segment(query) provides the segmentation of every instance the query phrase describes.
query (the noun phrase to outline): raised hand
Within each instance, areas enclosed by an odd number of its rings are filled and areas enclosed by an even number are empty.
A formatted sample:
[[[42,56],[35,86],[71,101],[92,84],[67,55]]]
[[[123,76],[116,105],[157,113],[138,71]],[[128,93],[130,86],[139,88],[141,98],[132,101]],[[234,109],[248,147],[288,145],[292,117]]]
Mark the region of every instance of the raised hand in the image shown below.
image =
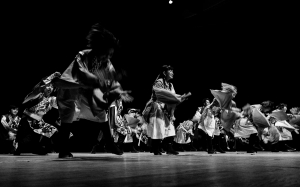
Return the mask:
[[[181,98],[181,102],[183,102],[185,99],[186,101],[188,97],[191,96],[191,92],[190,92],[186,94],[183,94]]]

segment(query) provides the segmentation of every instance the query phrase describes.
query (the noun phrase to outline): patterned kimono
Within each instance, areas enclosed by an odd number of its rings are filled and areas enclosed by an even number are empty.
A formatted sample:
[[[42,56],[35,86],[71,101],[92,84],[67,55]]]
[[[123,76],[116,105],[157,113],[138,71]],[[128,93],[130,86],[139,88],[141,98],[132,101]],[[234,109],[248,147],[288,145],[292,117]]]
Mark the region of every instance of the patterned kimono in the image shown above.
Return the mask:
[[[113,132],[114,141],[117,142],[118,140],[119,135],[117,134],[119,133],[126,136],[131,134],[131,130],[130,127],[126,126],[126,121],[121,115],[117,115],[116,118],[116,127],[114,133]]]
[[[193,122],[189,120],[188,120],[181,123],[180,124],[176,129],[177,131],[175,138],[174,136],[174,140],[176,143],[183,144],[187,144],[191,142],[191,140],[190,135],[194,136],[193,131]]]
[[[143,112],[143,116],[147,124],[147,136],[153,139],[162,139],[169,136],[175,136],[175,128],[172,121],[170,121],[170,117],[174,114],[174,109],[175,111],[176,104],[180,103],[181,96],[176,94],[172,83],[167,84],[162,78],[156,80],[153,86],[152,96],[150,100],[147,104]]]
[[[222,128],[221,124],[221,120],[217,117],[213,118],[215,119],[215,126],[214,135],[219,136],[221,133],[221,128]]]
[[[14,116],[14,118],[11,114],[7,114],[2,116],[1,121],[2,124],[5,129],[6,131],[7,129],[7,135],[5,132],[5,139],[14,141],[16,138],[16,134],[18,130],[18,128],[21,118],[18,116]]]
[[[35,133],[40,134],[49,138],[57,131],[58,131],[57,128],[52,125],[49,124],[44,122],[43,117],[47,112],[53,108],[58,108],[56,102],[56,97],[53,96],[49,97],[45,97],[42,95],[39,96],[41,97],[37,99],[41,101],[40,102],[31,108],[25,109],[24,114],[26,114],[28,116],[27,120],[29,124],[29,125],[33,130]]]

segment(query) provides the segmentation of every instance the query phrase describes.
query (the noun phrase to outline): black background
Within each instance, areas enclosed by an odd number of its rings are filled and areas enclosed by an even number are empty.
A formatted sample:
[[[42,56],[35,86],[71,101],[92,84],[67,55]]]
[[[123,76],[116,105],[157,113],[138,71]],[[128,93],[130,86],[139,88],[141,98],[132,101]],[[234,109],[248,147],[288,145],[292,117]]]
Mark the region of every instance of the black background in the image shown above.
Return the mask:
[[[1,38],[2,52],[1,91],[2,101],[1,110],[5,114],[7,105],[14,103],[19,104],[41,78],[56,71],[63,72],[73,60],[78,51],[85,49],[86,43],[85,38],[92,24],[99,21],[120,40],[121,47],[115,54],[112,61],[116,68],[126,70],[127,76],[122,81],[124,89],[131,90],[135,101],[125,105],[125,109],[131,107],[143,110],[151,95],[151,86],[159,72],[159,68],[165,64],[173,65],[175,74],[173,82],[176,92],[180,94],[191,92],[192,96],[179,106],[175,114],[178,123],[191,118],[205,96],[212,99],[209,89],[220,89],[222,81],[236,86],[238,90],[236,101],[238,107],[242,107],[247,103],[256,104],[266,100],[271,100],[277,103],[283,102],[288,104],[288,108],[300,105],[298,97],[299,77],[299,19],[296,15],[298,6],[284,1],[212,0],[208,1],[193,0],[173,0],[173,4],[169,5],[167,0],[153,1],[149,0],[115,1],[84,1],[76,3],[63,4],[57,2],[23,3],[13,2],[2,5]]]

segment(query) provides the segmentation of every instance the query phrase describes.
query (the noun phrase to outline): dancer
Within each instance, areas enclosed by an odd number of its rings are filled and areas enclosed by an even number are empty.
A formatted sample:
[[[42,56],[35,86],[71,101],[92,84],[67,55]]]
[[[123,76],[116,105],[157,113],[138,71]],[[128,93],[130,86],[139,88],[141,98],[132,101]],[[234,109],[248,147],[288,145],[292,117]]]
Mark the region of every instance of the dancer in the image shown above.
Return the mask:
[[[201,128],[205,133],[206,134],[207,152],[210,154],[214,154],[215,152],[213,148],[212,140],[214,135],[214,132],[216,128],[215,121],[212,109],[212,106],[216,100],[215,98],[211,103],[210,103],[209,99],[206,99],[203,104],[204,106],[201,116],[200,124]],[[224,152],[223,150],[222,152]]]
[[[148,124],[147,129],[148,136],[151,140],[152,148],[154,155],[160,155],[162,154],[159,150],[161,146],[161,142],[163,138],[168,147],[167,154],[179,154],[172,148],[173,140],[175,133],[175,129],[173,125],[173,121],[175,120],[174,113],[176,106],[177,105],[185,100],[190,94],[179,95],[175,93],[173,85],[170,81],[172,80],[174,75],[172,66],[164,65],[160,73],[154,83],[152,89],[152,94],[151,98],[148,102],[143,112],[143,116],[145,120]]]
[[[254,149],[256,138],[256,137],[258,138],[257,134],[258,132],[256,128],[251,121],[251,113],[246,112],[242,112],[242,117],[237,120],[236,120],[234,128],[234,137],[237,138],[241,138],[248,139],[247,144],[247,153],[251,153],[258,152]]]
[[[238,112],[240,112],[240,110],[236,108],[236,105],[232,98],[235,98],[237,91],[236,87],[225,83],[222,83],[222,90],[210,90],[212,94],[213,94],[215,98],[219,103],[221,110],[221,117],[220,115],[222,125],[227,132],[230,132],[230,130],[232,127],[236,119],[237,119],[242,115]]]
[[[293,139],[292,132],[296,132],[296,128],[289,124],[287,121],[289,117],[288,116],[286,113],[287,109],[287,105],[283,103],[279,104],[281,105],[278,105],[276,110],[272,111],[272,113],[268,115],[271,116],[275,118],[276,122],[275,121],[275,126],[278,130],[280,134],[279,145],[280,145],[279,149],[283,151],[286,151],[291,152],[297,150],[293,148],[288,144],[291,144]]]
[[[114,115],[109,113],[114,109],[109,107],[113,101],[119,98],[126,102],[132,100],[127,91],[123,91],[118,81],[120,78],[119,74],[116,72],[110,60],[112,58],[114,51],[118,44],[118,41],[112,33],[102,27],[98,24],[92,25],[92,27],[87,37],[88,43],[88,49],[79,52],[73,61],[61,76],[59,80],[56,82],[56,86],[59,87],[58,92],[57,99],[60,117],[61,119],[61,146],[58,158],[68,158],[73,157],[69,149],[68,143],[68,139],[70,132],[70,127],[75,119],[84,119],[98,123],[101,123],[104,138],[111,152],[118,155],[123,154],[114,143],[111,133],[108,117]],[[107,115],[107,110],[109,111]]]
[[[183,122],[179,124],[179,125],[176,129],[176,135],[174,139],[174,141],[182,147],[182,145],[186,145],[192,143],[192,139],[194,135],[193,132],[193,128],[194,124],[193,121],[189,120],[187,120]],[[191,144],[190,147],[192,146]]]
[[[36,85],[31,93],[27,95],[22,105],[24,109],[24,114],[21,120],[17,136],[18,147],[14,154],[15,155],[19,155],[27,148],[32,144],[33,152],[41,155],[45,155],[48,151],[42,141],[53,142],[49,139],[56,139],[53,135],[57,136],[58,129],[54,126],[56,121],[58,117],[52,121],[45,121],[44,116],[53,108],[57,108],[56,97],[52,95],[55,89],[52,83],[53,80],[60,76],[60,72],[56,72],[43,79]]]
[[[19,125],[21,119],[18,115],[19,108],[18,107],[14,105],[10,105],[9,108],[9,113],[2,116],[1,121],[2,127],[0,128],[1,132],[0,130],[1,139],[0,140],[4,143],[0,143],[5,146],[1,147],[3,148],[4,153],[14,153],[17,148],[18,144],[16,140],[16,137]]]

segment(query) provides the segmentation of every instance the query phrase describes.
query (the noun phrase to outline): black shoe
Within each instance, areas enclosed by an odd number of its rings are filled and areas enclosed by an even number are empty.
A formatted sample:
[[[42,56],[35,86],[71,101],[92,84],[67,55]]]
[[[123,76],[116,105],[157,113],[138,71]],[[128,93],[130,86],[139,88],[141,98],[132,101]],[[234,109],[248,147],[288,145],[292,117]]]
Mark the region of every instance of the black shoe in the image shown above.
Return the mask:
[[[153,152],[155,156],[156,155],[162,155],[162,153],[158,151],[157,152]]]
[[[163,150],[165,149],[160,148],[159,151],[159,152],[163,153],[167,153]]]
[[[190,147],[190,151],[197,151],[197,150],[191,143]]]
[[[271,148],[271,152],[279,152],[279,150],[275,147],[272,146]]]
[[[181,152],[185,152],[185,150],[184,150],[182,145],[180,143],[177,149],[177,151]]]
[[[131,152],[132,153],[139,153],[139,151],[137,151],[133,146]]]
[[[217,146],[216,151],[222,153],[227,153],[219,147],[218,148]]]
[[[69,152],[60,152],[58,156],[58,158],[73,158],[73,155]]]
[[[21,152],[19,150],[15,150],[17,151],[14,151],[13,155],[17,156],[21,155]]]
[[[123,150],[122,152],[115,144],[110,145],[110,149],[109,147],[111,153],[118,155],[122,155],[123,154]]]
[[[285,148],[286,146],[287,150],[295,151],[297,150],[293,148],[286,144],[285,143]]]
[[[32,153],[34,154],[41,155],[47,155],[48,153],[45,147],[43,145],[42,147],[38,147],[36,151],[35,149]]]
[[[251,150],[247,150],[247,153],[256,153],[258,152],[252,149]]]
[[[93,146],[91,153],[92,154],[96,154],[97,146]]]
[[[178,155],[180,153],[174,150],[170,150],[172,151],[167,151],[166,154],[171,155]]]
[[[258,151],[264,151],[264,147],[263,149],[259,144],[258,146],[254,145],[253,144],[253,148]]]

